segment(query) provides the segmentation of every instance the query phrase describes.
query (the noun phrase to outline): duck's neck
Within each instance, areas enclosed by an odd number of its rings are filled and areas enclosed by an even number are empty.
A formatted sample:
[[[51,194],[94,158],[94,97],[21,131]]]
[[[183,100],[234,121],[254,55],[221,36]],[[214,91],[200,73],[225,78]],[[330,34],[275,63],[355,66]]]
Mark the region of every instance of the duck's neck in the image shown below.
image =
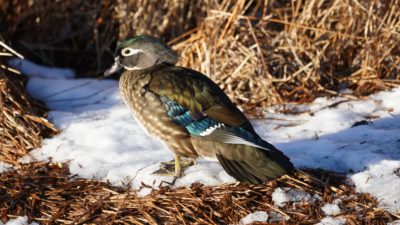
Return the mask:
[[[154,71],[160,70],[167,67],[175,66],[175,65],[165,62],[161,62],[163,63],[156,64],[150,67],[144,68],[145,69],[132,70],[128,70],[122,75],[128,74],[133,75],[148,74],[153,72]]]

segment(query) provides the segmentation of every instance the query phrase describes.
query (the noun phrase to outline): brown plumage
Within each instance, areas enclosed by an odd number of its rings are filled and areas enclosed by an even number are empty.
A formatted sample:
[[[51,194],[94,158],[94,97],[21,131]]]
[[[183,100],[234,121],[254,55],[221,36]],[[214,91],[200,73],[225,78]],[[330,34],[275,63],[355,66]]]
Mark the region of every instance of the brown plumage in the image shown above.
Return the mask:
[[[176,55],[166,46],[152,38],[142,37],[134,37],[123,42],[118,47],[116,53],[116,64],[113,69],[123,66],[126,70],[120,78],[120,90],[124,100],[131,109],[136,119],[152,135],[164,141],[175,155],[175,175],[181,175],[180,166],[180,157],[196,158],[201,157],[212,157],[217,159],[228,173],[239,181],[245,181],[253,183],[259,183],[291,172],[294,168],[289,159],[280,151],[259,137],[246,117],[229,99],[219,87],[207,77],[196,71],[174,65],[177,61]]]
[[[180,156],[192,158],[196,158],[198,156],[191,143],[190,138],[185,129],[174,122],[168,117],[165,107],[155,94],[155,93],[148,91],[148,87],[152,79],[153,75],[162,66],[155,66],[144,70],[132,71],[126,71],[120,78],[119,86],[121,94],[125,102],[130,108],[139,125],[141,125],[152,135],[162,140],[172,149],[174,153]]]

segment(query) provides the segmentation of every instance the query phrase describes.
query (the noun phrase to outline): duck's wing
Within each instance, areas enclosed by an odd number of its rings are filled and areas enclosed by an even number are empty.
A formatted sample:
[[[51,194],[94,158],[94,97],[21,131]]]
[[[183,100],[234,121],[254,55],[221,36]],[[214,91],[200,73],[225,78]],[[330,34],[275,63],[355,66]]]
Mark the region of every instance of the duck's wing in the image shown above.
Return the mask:
[[[158,95],[165,104],[176,107],[178,106],[188,111],[194,120],[198,120],[207,117],[224,124],[231,126],[242,126],[250,131],[254,131],[254,130],[247,118],[230,100],[226,95],[214,82],[204,75],[196,71],[180,67],[168,67],[154,73],[148,87],[149,90]]]

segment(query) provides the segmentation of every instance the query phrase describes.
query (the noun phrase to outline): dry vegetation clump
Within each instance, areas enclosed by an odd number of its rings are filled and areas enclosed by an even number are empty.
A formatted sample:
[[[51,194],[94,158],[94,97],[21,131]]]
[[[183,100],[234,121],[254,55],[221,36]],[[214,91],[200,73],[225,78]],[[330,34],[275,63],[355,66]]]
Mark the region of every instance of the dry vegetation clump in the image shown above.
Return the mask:
[[[54,126],[45,119],[45,109],[42,105],[30,98],[25,89],[24,85],[26,78],[6,66],[5,60],[13,56],[12,52],[8,51],[2,46],[6,46],[1,41],[0,50],[0,162],[3,162],[14,165],[19,165],[18,159],[26,154],[30,151],[41,146],[41,142],[43,137],[57,133],[58,131]]]
[[[236,103],[249,111],[255,107],[261,107],[288,102],[307,102],[319,96],[339,95],[342,90],[351,89],[355,96],[370,94],[375,91],[400,85],[400,4],[399,0],[383,1],[264,1],[242,1],[222,1],[208,10],[208,15],[199,27],[188,35],[172,42],[182,56],[182,65],[193,68],[207,74],[222,87]]]
[[[21,169],[7,172],[0,174],[0,219],[5,220],[21,215],[27,215],[31,220],[46,224],[238,224],[241,218],[252,212],[259,210],[268,212],[270,218],[276,218],[275,224],[281,220],[281,224],[315,224],[325,217],[321,207],[326,203],[330,203],[335,199],[340,199],[339,206],[341,211],[338,217],[346,218],[347,224],[384,224],[395,219],[396,217],[377,207],[377,201],[367,194],[355,193],[354,187],[348,185],[343,176],[319,171],[313,172],[319,180],[312,181],[301,175],[286,177],[260,185],[251,185],[243,183],[228,184],[216,186],[206,186],[199,184],[194,184],[190,187],[172,189],[168,187],[162,187],[158,190],[153,190],[151,195],[139,198],[135,192],[113,187],[109,183],[76,178],[68,173],[68,165],[40,163],[23,164]],[[278,187],[303,190],[312,195],[318,194],[322,199],[317,199],[312,203],[308,201],[290,202],[281,207],[275,206],[271,199],[271,193]]]
[[[51,66],[66,67],[73,68],[80,74],[84,74],[88,76],[93,76],[102,73],[109,65],[113,58],[114,47],[118,37],[118,23],[112,16],[116,5],[116,1],[79,0],[61,1],[34,0],[30,1],[22,0],[0,0],[0,21],[3,21],[3,26],[0,25],[0,32],[4,38],[12,43],[12,47],[29,59],[39,63]]]
[[[198,26],[207,14],[207,12],[210,8],[210,3],[207,1],[197,1],[159,0],[155,5],[154,1],[144,0],[131,0],[127,1],[119,1],[115,9],[114,19],[117,19],[119,23],[119,39],[134,35],[150,35],[158,37],[164,41],[170,40]]]

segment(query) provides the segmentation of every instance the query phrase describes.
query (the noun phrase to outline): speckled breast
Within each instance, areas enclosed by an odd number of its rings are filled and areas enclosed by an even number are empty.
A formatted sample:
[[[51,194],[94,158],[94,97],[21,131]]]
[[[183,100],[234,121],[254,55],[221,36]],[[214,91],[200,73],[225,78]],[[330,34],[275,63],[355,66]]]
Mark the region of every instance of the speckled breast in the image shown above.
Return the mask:
[[[174,122],[167,116],[165,107],[161,102],[156,95],[149,91],[145,88],[151,80],[151,74],[142,74],[135,72],[130,72],[126,71],[120,78],[119,87],[122,97],[127,106],[129,106],[137,123],[143,127],[149,134],[158,138],[165,142],[174,153],[181,156],[193,158],[198,157],[192,145],[190,137],[185,130]]]

